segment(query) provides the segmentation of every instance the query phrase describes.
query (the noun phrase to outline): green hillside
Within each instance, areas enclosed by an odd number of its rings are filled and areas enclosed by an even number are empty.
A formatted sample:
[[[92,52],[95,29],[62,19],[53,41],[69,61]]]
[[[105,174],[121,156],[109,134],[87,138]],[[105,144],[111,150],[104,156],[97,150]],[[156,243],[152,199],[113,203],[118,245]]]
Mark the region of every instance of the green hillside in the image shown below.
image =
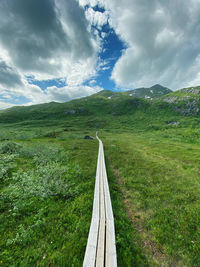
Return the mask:
[[[152,100],[146,98],[130,96],[129,92],[113,92],[105,90],[91,96],[64,103],[59,103],[51,102],[51,103],[28,106],[15,107],[0,111],[0,121],[2,124],[13,123],[21,125],[55,125],[59,125],[61,126],[68,123],[70,128],[77,125],[77,123],[87,128],[118,128],[119,126],[123,128],[129,127],[136,127],[142,125],[143,128],[153,127],[154,124],[165,127],[167,122],[176,120],[183,121],[188,121],[188,117],[194,117],[198,118],[200,111],[199,91],[199,87],[194,87],[192,93],[190,88],[177,91],[165,94],[170,90],[157,85],[152,89],[146,89],[154,92],[155,94]],[[136,92],[140,91],[144,92],[144,89],[136,89]],[[162,92],[162,96],[157,98],[157,96]],[[130,123],[125,123],[124,120],[128,122]]]
[[[169,94],[163,97],[163,100],[173,106],[173,110],[183,115],[190,116],[196,115],[196,116],[200,115],[200,88],[198,85],[197,87],[193,87],[187,88],[182,89]]]
[[[84,140],[85,135],[95,136],[97,130],[104,144],[109,184],[115,221],[117,254],[119,267],[187,266],[192,267],[199,267],[200,241],[199,235],[200,217],[199,209],[200,197],[199,175],[200,171],[200,104],[199,97],[200,87],[192,87],[173,92],[158,85],[154,88],[136,89],[137,98],[130,93],[135,91],[115,92],[105,90],[91,96],[64,103],[52,103],[12,108],[0,111],[0,231],[1,235],[0,246],[0,266],[33,266],[82,266],[91,218],[98,145],[96,140]],[[152,89],[154,95],[149,98],[145,97]]]

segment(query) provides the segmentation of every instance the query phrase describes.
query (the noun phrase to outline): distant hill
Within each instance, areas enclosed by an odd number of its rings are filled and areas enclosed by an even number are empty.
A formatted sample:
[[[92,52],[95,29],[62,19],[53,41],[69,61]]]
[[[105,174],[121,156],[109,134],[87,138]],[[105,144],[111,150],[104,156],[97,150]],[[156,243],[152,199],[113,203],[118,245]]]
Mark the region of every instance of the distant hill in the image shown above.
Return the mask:
[[[116,95],[117,95],[117,93],[109,90],[103,90],[99,92],[90,96],[91,97],[100,97],[98,96],[105,97],[112,97]]]
[[[149,88],[137,88],[139,89],[130,90],[124,93],[130,96],[135,97],[149,99],[154,99],[167,94],[173,91],[168,88],[164,87],[158,84],[155,85]]]
[[[124,92],[113,92],[108,90],[104,90],[90,96],[74,100],[64,103],[58,103],[54,102],[30,106],[19,106],[0,111],[0,123],[22,123],[26,121],[50,121],[55,120],[56,122],[69,120],[75,122],[77,117],[77,123],[82,123],[83,119],[92,121],[94,117],[104,121],[107,115],[114,120],[118,117],[126,115],[137,118],[142,116],[148,120],[148,117],[153,116],[154,118],[176,116],[178,115],[183,116],[200,116],[200,87],[194,87],[186,88],[173,92],[169,89],[160,85],[155,85],[150,88],[141,88]]]
[[[149,88],[141,88],[120,92],[115,92],[107,90],[103,90],[92,96],[100,97],[99,96],[103,97],[107,97],[109,99],[114,98],[118,98],[124,95],[135,98],[140,98],[153,100],[154,99],[162,96],[172,92],[173,91],[168,88],[164,87],[158,84],[155,85]]]

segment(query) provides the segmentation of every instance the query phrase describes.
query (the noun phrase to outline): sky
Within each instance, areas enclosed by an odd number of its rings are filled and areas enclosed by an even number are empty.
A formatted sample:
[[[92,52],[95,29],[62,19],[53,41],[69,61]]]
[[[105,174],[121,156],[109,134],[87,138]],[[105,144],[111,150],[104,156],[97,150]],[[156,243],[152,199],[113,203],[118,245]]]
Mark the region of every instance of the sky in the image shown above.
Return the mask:
[[[0,109],[11,107],[15,105],[29,105],[54,101],[59,102],[65,102],[75,98],[91,95],[105,89],[116,91],[127,90],[142,87],[149,87],[155,84],[160,84],[174,90],[190,86],[200,85],[200,0],[82,0],[0,0]]]

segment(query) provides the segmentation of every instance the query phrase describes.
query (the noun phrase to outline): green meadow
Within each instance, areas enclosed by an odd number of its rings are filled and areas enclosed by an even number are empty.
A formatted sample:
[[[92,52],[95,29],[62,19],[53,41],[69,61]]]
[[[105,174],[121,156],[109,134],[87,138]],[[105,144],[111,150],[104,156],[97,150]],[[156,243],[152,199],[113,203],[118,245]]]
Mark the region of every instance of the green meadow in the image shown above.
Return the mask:
[[[0,266],[82,266],[91,218],[92,211],[98,144],[97,140],[84,140],[85,135],[95,136],[97,130],[104,144],[107,170],[115,221],[117,254],[119,267],[145,266],[200,266],[200,179],[200,121],[199,116],[184,116],[173,111],[169,105],[158,100],[152,104],[142,99],[135,99],[129,100],[126,95],[109,101],[101,96],[95,96],[62,104],[53,103],[29,107],[16,108],[0,113],[1,122],[0,127],[0,231],[1,235],[0,244]],[[70,114],[72,109],[80,111],[76,114]]]
[[[48,137],[52,134],[45,134],[45,138],[40,136],[30,139],[30,136],[39,134],[37,129],[35,133],[21,130],[19,137],[17,138],[1,141],[1,146],[0,150],[1,156],[0,162],[1,168],[0,179],[1,177],[0,205],[1,209],[0,220],[0,228],[1,236],[0,245],[1,249],[0,266],[82,266],[86,246],[92,211],[98,144],[96,140],[83,140],[84,135],[80,132],[60,133],[59,137]],[[137,239],[123,204],[121,192],[113,174],[109,170],[110,183],[113,199],[113,207],[115,212],[119,263],[122,266],[131,266],[134,262],[140,266],[147,266],[147,261],[142,251],[136,244]],[[12,135],[16,131],[12,128]],[[91,132],[94,136],[96,132]]]

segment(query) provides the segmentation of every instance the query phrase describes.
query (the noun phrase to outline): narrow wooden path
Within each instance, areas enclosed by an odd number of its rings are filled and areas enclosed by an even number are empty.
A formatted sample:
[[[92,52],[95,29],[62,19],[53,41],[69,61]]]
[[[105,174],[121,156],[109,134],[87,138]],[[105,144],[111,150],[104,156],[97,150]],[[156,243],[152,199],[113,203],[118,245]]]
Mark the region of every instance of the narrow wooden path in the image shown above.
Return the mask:
[[[117,259],[115,241],[115,235],[114,220],[111,202],[106,170],[105,163],[103,145],[102,141],[97,137],[99,144],[98,160],[97,162],[96,179],[94,197],[92,218],[90,228],[86,250],[83,265],[83,267],[117,267]]]

